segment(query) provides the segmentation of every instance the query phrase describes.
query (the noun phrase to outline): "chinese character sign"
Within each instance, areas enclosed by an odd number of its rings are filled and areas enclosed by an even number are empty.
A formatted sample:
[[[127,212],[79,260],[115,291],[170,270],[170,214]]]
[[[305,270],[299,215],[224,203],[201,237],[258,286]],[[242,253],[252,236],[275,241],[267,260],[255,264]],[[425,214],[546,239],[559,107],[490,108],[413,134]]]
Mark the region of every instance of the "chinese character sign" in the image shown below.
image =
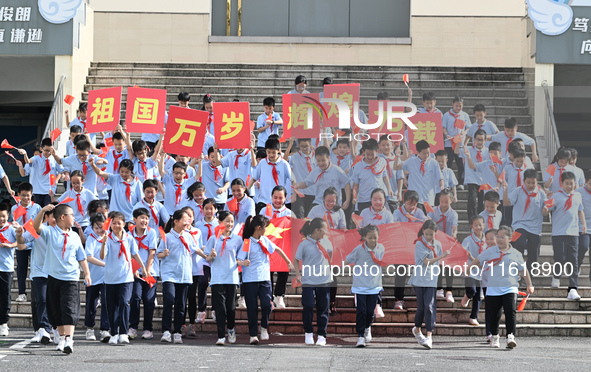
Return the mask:
[[[388,101],[369,100],[368,105],[368,124],[372,124],[377,123],[381,112],[381,123],[380,127],[374,129],[370,129],[370,135],[377,140],[380,140],[375,136],[390,135],[391,140],[399,140],[403,138],[399,135],[405,136],[405,132],[406,126],[402,120],[398,118],[393,118],[391,129],[388,129],[387,120],[387,110]],[[404,107],[394,107],[392,112],[404,112]]]
[[[290,120],[291,128],[291,136],[297,139],[306,138],[319,138],[320,132],[320,114],[323,110],[322,106],[319,102],[319,93],[314,94],[291,94],[291,107],[292,107]]]
[[[127,100],[126,117],[125,119],[127,132],[146,133],[161,133],[164,126],[166,105],[166,97],[167,91],[158,89],[150,89],[135,87],[130,87],[127,91]]]
[[[105,132],[106,131],[113,131],[120,122],[120,113],[122,89],[122,87],[110,88],[89,91],[86,127],[89,133]]]
[[[226,149],[249,148],[251,138],[250,117],[249,102],[228,102],[226,103],[213,103],[213,113],[216,120],[216,124],[214,128],[215,141],[219,149]]]
[[[175,106],[171,106],[169,112],[165,137],[163,143],[164,150],[168,153],[192,157],[198,157],[202,154],[207,127],[209,113],[205,111],[196,110]]]
[[[355,127],[354,118],[353,102],[359,102],[360,90],[360,84],[356,83],[354,84],[332,84],[324,86],[324,98],[337,98],[347,103],[350,110],[350,121],[351,127]],[[327,112],[327,117],[323,119],[323,127],[339,127],[339,114],[337,106],[335,104],[326,102],[324,106]]]
[[[416,153],[416,143],[421,140],[425,140],[430,144],[430,153],[435,153],[436,151],[444,149],[442,117],[439,113],[419,113],[410,118],[411,122],[417,127],[417,130],[408,130],[409,141],[409,149],[415,153]]]
[[[283,127],[283,133],[282,138],[286,140],[287,139],[291,138],[291,112],[292,108],[291,103],[291,94],[282,94]]]

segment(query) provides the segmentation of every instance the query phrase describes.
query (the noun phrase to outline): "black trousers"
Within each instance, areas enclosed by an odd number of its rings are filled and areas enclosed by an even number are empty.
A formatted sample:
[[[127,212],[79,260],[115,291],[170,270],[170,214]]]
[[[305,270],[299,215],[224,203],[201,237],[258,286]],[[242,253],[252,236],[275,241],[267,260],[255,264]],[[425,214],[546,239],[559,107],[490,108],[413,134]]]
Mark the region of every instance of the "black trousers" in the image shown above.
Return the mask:
[[[468,184],[468,203],[467,208],[468,214],[468,221],[470,221],[472,217],[480,213],[484,210],[484,191],[479,191],[480,185],[476,184]]]
[[[216,284],[211,287],[212,295],[212,306],[216,314],[216,318],[218,338],[222,338],[225,337],[226,329],[226,324],[228,329],[235,329],[235,303],[236,291],[237,289],[235,284]]]
[[[286,291],[286,286],[289,276],[289,272],[271,272],[271,282],[272,288],[274,285],[274,290],[273,292],[275,297],[284,296]],[[276,273],[277,275],[277,280],[275,284],[274,282],[274,277]]]
[[[454,161],[455,161],[457,167],[458,181],[458,185],[463,185],[464,183],[464,164],[463,160],[459,155],[455,153],[452,147],[445,147],[445,149],[448,155],[447,167],[451,169]]]
[[[4,324],[8,323],[9,318],[9,314],[11,307],[11,291],[13,279],[13,272],[0,272],[0,324]]]
[[[513,293],[509,293],[501,296],[486,296],[486,312],[490,312],[490,322],[491,320],[490,329],[492,335],[498,335],[500,322],[501,321],[502,311],[504,311],[505,317],[506,333],[515,335],[516,329],[516,312],[517,304],[516,306],[517,294]]]
[[[31,253],[31,249],[25,250],[16,250],[17,271],[17,275],[18,287],[19,295],[26,294],[26,282],[29,264]]]

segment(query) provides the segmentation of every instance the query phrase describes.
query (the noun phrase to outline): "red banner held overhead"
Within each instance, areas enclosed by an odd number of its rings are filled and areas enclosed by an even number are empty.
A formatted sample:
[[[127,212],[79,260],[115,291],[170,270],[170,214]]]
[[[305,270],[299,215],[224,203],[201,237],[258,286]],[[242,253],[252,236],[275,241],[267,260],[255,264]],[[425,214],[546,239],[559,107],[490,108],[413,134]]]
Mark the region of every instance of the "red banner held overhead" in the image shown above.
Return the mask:
[[[89,92],[86,128],[89,133],[105,132],[114,130],[120,122],[120,115],[122,87],[117,87],[115,88],[110,88],[95,90]]]
[[[305,138],[319,138],[320,132],[320,112],[324,116],[323,108],[319,100],[319,94],[292,94],[291,97],[292,114],[290,118],[291,128],[291,136],[296,139]],[[309,120],[309,115],[311,115],[311,120]]]
[[[152,89],[133,87],[127,88],[127,99],[125,123],[127,132],[144,133],[154,133],[161,134],[164,127],[166,109],[166,99],[167,91],[163,89]]]
[[[216,122],[214,129],[215,140],[218,148],[223,149],[249,148],[251,140],[250,115],[249,102],[229,102],[217,103],[213,102],[213,112]]]
[[[209,114],[207,111],[196,110],[174,106],[170,107],[166,133],[163,144],[164,152],[191,157],[199,157],[203,150],[203,146],[207,129],[207,125]]]
[[[283,94],[282,96],[283,126],[282,124],[283,130],[283,134],[281,138],[284,141],[291,138],[292,127],[291,124],[291,114],[292,110],[291,101],[291,94]]]
[[[374,100],[370,100],[368,104],[368,124],[373,124],[378,122],[380,111],[382,112],[382,118],[381,125],[377,128],[369,130],[371,137],[379,141],[377,136],[386,135],[390,135],[390,139],[397,142],[404,139],[406,126],[402,120],[398,118],[393,119],[391,129],[388,129],[387,118],[388,107],[387,109],[388,102],[396,102],[394,101]],[[394,107],[393,112],[404,112],[404,107]]]
[[[335,98],[346,102],[349,107],[350,113],[350,124],[351,128],[355,128],[354,117],[353,102],[359,102],[360,90],[360,83],[354,83],[352,84],[330,84],[324,86],[324,98]],[[339,127],[339,112],[336,104],[327,102],[323,104],[327,112],[327,117],[323,118],[323,127]]]
[[[436,151],[444,149],[443,131],[442,122],[442,116],[438,113],[418,113],[410,118],[411,122],[417,127],[416,131],[409,128],[408,132],[409,140],[409,149],[415,153],[417,153],[416,148],[416,143],[421,140],[426,140],[430,146],[430,151],[433,155]]]

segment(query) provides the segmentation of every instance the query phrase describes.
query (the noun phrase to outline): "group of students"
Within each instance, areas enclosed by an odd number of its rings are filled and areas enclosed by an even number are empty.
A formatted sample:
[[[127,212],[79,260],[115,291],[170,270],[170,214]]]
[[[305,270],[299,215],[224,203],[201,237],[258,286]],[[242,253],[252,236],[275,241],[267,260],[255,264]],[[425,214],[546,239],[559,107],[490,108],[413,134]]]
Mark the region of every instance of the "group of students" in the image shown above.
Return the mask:
[[[265,111],[257,121],[258,142],[247,149],[218,150],[213,135],[212,96],[205,95],[202,108],[211,113],[202,157],[192,159],[163,152],[161,135],[146,135],[132,143],[123,126],[103,135],[103,143],[97,147],[93,136],[85,132],[85,103],[80,106],[79,117],[70,122],[70,137],[65,158],[57,155],[50,139],[43,139],[40,150],[30,159],[22,149],[23,163],[18,168],[31,182],[19,185],[17,205],[0,204],[0,270],[0,335],[6,335],[14,264],[13,251],[17,249],[19,296],[24,294],[28,257],[19,258],[20,252],[30,252],[35,342],[49,343],[52,335],[59,351],[73,352],[72,335],[80,313],[78,281],[82,267],[86,289],[86,339],[95,340],[96,305],[101,302],[100,340],[110,344],[127,343],[138,335],[141,302],[144,306],[143,339],[153,339],[153,318],[159,277],[163,293],[162,342],[182,343],[182,336],[196,336],[196,323],[205,321],[207,289],[211,285],[212,314],[218,324],[218,344],[235,343],[235,300],[240,287],[239,305],[247,309],[250,344],[259,343],[257,298],[261,307],[260,340],[268,340],[269,316],[273,307],[285,308],[284,296],[289,273],[278,273],[273,297],[269,258],[276,250],[302,284],[303,319],[306,344],[313,344],[312,312],[317,309],[317,345],[325,345],[328,316],[336,311],[336,280],[329,271],[321,275],[307,275],[299,266],[328,267],[332,259],[332,247],[326,236],[328,230],[354,228],[357,223],[363,242],[346,257],[345,264],[377,268],[354,276],[352,290],[356,298],[358,347],[371,342],[371,326],[376,316],[383,316],[381,273],[385,246],[379,243],[380,225],[396,222],[423,223],[415,245],[415,270],[409,281],[417,295],[416,324],[412,331],[421,345],[431,349],[437,298],[453,302],[451,273],[445,269],[433,279],[433,270],[448,253],[434,237],[436,230],[457,237],[458,215],[450,206],[457,201],[457,189],[468,188],[468,213],[472,233],[461,244],[469,253],[471,266],[485,266],[483,276],[467,276],[463,308],[472,300],[471,324],[476,325],[482,295],[487,287],[487,334],[493,347],[499,347],[498,327],[502,307],[505,311],[509,347],[515,347],[515,301],[520,278],[524,279],[529,294],[534,292],[529,272],[538,260],[543,215],[552,212],[555,261],[576,266],[570,278],[568,297],[577,300],[577,269],[589,245],[584,208],[591,208],[591,173],[580,176],[572,150],[561,149],[544,176],[543,188],[537,185],[537,174],[523,147],[531,145],[533,161],[538,161],[534,140],[519,132],[514,119],[507,119],[502,133],[486,118],[484,105],[475,106],[476,122],[471,123],[459,96],[443,118],[446,149],[431,155],[429,142],[418,140],[414,154],[405,141],[395,144],[386,136],[357,143],[350,132],[330,144],[327,140],[299,139],[282,152],[279,139],[281,120],[272,97],[264,100]],[[304,238],[296,247],[295,263],[265,235],[270,219],[291,216],[292,199],[294,217],[309,219],[300,232]],[[529,266],[513,276],[499,270],[487,272],[486,264],[521,263],[526,249]],[[395,310],[404,310],[405,276],[395,278]],[[438,112],[434,93],[425,93],[419,112]],[[306,78],[298,76],[293,94],[305,93]],[[67,191],[55,200],[56,184],[63,179]],[[191,96],[181,92],[178,105],[187,107]],[[450,168],[455,160],[460,183]],[[459,134],[465,138],[458,144],[450,140]],[[23,227],[32,218],[34,231]],[[513,228],[521,235],[513,243]],[[420,332],[424,320],[427,337]],[[103,151],[109,138],[113,145]],[[13,195],[3,171],[1,175]],[[559,286],[558,275],[551,284]],[[555,205],[544,203],[552,197]]]

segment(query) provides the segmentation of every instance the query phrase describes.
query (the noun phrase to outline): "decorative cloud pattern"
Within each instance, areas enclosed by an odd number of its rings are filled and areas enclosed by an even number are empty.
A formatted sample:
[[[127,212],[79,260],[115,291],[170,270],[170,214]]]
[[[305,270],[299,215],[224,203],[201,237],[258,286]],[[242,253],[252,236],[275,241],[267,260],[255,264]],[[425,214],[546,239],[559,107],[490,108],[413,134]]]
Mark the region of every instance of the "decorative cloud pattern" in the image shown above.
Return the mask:
[[[527,0],[529,17],[533,20],[536,29],[547,35],[559,35],[565,32],[570,26],[572,24],[573,12],[567,1],[561,0],[561,2],[553,0]]]
[[[79,7],[82,3],[82,0],[38,0],[38,4],[39,10],[44,19],[53,24],[63,24],[74,18]]]

